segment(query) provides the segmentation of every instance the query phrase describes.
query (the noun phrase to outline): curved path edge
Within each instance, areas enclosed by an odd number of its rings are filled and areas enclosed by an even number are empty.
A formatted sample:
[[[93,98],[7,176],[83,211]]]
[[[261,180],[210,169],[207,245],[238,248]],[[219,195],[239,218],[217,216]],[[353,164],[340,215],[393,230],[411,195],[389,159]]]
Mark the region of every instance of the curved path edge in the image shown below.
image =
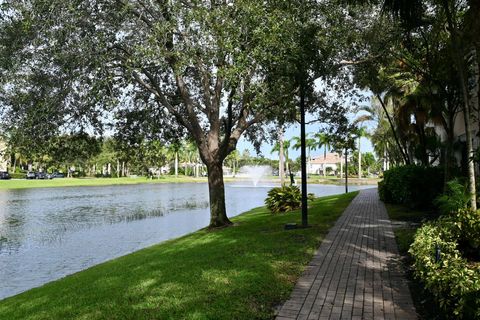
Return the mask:
[[[377,189],[369,189],[361,191],[342,214],[321,244],[313,258],[296,284],[289,300],[282,306],[277,315],[276,320],[307,319],[351,319],[355,320],[366,319],[417,319],[417,317],[400,257],[392,227],[385,206],[379,199]]]

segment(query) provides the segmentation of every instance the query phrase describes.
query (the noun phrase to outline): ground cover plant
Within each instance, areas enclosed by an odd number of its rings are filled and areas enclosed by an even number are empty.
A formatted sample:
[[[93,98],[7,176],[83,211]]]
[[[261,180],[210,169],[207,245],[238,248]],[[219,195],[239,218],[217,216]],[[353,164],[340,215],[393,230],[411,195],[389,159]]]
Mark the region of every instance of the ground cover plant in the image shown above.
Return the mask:
[[[472,319],[480,318],[480,256],[479,252],[480,246],[480,216],[478,212],[465,209],[459,211],[455,214],[445,215],[435,221],[424,224],[416,233],[414,241],[409,251],[414,260],[415,275],[421,280],[439,303],[444,312],[453,318]]]
[[[202,230],[184,237],[147,248],[134,253],[102,264],[16,296],[0,301],[0,319],[272,319],[275,306],[288,299],[294,284],[328,230],[357,193],[318,198],[312,202],[309,212],[310,228],[284,231],[285,223],[300,221],[300,211],[295,211],[281,215],[273,215],[265,208],[257,208],[233,219],[235,226],[212,231]]]

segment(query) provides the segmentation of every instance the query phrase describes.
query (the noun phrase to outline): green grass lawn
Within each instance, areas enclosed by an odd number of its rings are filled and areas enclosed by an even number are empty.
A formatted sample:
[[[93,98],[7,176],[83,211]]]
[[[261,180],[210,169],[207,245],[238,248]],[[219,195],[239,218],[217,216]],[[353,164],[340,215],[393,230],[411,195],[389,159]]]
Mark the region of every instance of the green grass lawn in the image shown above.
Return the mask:
[[[200,178],[188,177],[179,175],[178,177],[172,176],[163,176],[159,179],[156,178],[152,179],[147,179],[146,177],[130,178],[60,178],[49,180],[28,180],[24,179],[0,180],[0,189],[19,189],[34,188],[57,187],[86,186],[122,185],[127,184],[156,183],[170,183],[193,182],[206,182],[207,178]]]
[[[301,221],[299,211],[272,216],[265,208],[257,208],[234,218],[234,226],[214,231],[202,230],[181,238],[162,243],[88,269],[59,280],[0,301],[0,319],[272,319],[275,306],[287,300],[295,282],[301,274],[329,229],[358,192],[320,198],[311,203],[309,213],[310,228],[284,231],[285,223]]]
[[[435,212],[427,211],[413,210],[400,205],[386,204],[386,206],[390,219],[394,222],[396,221],[405,223],[405,226],[393,228],[399,249],[399,250],[402,255],[406,255],[410,246],[413,242],[415,233],[417,229],[421,224],[422,221],[427,220],[431,220],[439,216]]]
[[[11,189],[45,188],[50,187],[64,187],[87,186],[123,185],[130,184],[159,183],[184,183],[207,182],[207,178],[203,177],[195,178],[195,177],[180,175],[177,177],[169,175],[170,176],[161,176],[159,180],[158,178],[149,179],[140,176],[136,178],[60,178],[49,180],[30,180],[22,179],[0,180],[0,190]],[[343,185],[345,180],[340,180],[333,177],[325,179],[320,179],[312,177],[308,182],[312,184],[330,184]],[[225,182],[244,181],[249,181],[248,178],[239,178],[225,177]],[[278,177],[269,176],[264,178],[275,183],[280,183]],[[366,178],[363,184],[376,184],[367,179]],[[297,183],[301,183],[301,179],[296,177]],[[289,183],[289,179],[285,181]],[[351,181],[353,185],[356,183]]]

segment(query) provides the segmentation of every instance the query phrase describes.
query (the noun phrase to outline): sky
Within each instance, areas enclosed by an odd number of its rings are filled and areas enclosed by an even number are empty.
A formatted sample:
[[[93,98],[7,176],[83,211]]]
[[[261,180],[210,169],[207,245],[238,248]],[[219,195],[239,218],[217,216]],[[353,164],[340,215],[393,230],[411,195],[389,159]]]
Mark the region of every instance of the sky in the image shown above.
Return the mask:
[[[245,150],[249,151],[251,155],[256,155],[256,151],[252,144],[248,141],[242,136],[237,146],[237,150],[241,153]],[[278,160],[278,152],[271,153],[273,145],[267,142],[264,142],[261,147],[261,153],[264,157],[272,159]],[[284,136],[285,140],[288,140],[295,136],[300,136],[300,126],[297,124],[286,129]],[[361,145],[362,153],[369,152],[373,152],[373,147],[370,141],[365,138],[361,138]],[[306,126],[306,133],[314,133],[318,132],[318,124],[311,124]],[[294,160],[300,156],[300,150],[294,150],[292,147],[289,151],[289,157]],[[322,148],[317,150],[312,150],[311,155],[313,158],[317,155],[323,155],[324,150],[322,146]]]
[[[261,155],[267,158],[278,160],[278,152],[271,153],[273,145],[267,141],[261,144]],[[251,143],[243,136],[242,136],[237,145],[237,150],[241,153],[245,150],[249,151],[251,155],[256,155],[255,149]],[[296,124],[289,127],[285,130],[284,139],[287,140],[291,139],[295,136],[300,137],[300,125]],[[361,153],[370,152],[374,153],[373,147],[369,139],[362,137],[361,140]],[[306,131],[307,135],[310,133],[315,133],[319,132],[319,124],[317,123],[306,124]],[[289,151],[289,158],[294,159],[300,157],[300,149],[295,151],[292,147]],[[312,150],[311,155],[313,158],[317,155],[323,155],[324,151],[323,147],[317,150]],[[364,125],[367,129],[368,132],[372,132],[374,128],[372,123],[365,123]],[[306,114],[306,123],[316,119],[312,115]],[[356,118],[359,114],[352,114],[347,117],[352,120]],[[371,96],[371,92],[364,92],[367,97]]]

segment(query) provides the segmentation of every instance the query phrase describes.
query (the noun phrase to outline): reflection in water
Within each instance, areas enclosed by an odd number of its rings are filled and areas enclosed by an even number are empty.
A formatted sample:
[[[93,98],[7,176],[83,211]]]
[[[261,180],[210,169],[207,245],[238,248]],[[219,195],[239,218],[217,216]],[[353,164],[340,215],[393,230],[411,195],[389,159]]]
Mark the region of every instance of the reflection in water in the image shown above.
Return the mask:
[[[209,220],[208,188],[206,184],[148,184],[100,187],[81,187],[0,191],[0,298],[6,297],[105,261],[165,240],[181,236],[206,226]],[[267,192],[271,186],[254,188],[251,186],[228,184],[226,188],[227,210],[230,217],[255,207],[262,205]],[[321,195],[343,193],[343,186],[309,186],[309,191]]]

